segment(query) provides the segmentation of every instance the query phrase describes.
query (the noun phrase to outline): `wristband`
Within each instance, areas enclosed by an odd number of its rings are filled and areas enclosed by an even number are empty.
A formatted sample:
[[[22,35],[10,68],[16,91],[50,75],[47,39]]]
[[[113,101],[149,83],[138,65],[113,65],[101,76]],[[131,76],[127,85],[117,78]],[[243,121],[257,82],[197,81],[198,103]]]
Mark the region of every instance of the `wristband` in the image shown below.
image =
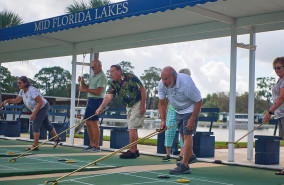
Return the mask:
[[[273,112],[269,111],[268,113],[271,115],[273,115]]]

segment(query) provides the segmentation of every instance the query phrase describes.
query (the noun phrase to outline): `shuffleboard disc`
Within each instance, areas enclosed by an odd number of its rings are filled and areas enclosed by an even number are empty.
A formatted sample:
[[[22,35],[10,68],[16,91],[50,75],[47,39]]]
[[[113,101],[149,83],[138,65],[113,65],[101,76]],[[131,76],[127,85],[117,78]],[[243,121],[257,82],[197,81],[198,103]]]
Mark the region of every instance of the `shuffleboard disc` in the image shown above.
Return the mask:
[[[182,183],[186,183],[190,182],[190,180],[186,179],[177,179],[177,182]]]
[[[166,175],[158,175],[158,178],[170,178],[170,176]]]
[[[15,152],[6,152],[6,154],[15,154]]]
[[[75,161],[68,160],[66,161],[64,162],[66,163],[75,163]]]
[[[58,161],[63,161],[64,162],[69,160],[67,159],[58,159]]]

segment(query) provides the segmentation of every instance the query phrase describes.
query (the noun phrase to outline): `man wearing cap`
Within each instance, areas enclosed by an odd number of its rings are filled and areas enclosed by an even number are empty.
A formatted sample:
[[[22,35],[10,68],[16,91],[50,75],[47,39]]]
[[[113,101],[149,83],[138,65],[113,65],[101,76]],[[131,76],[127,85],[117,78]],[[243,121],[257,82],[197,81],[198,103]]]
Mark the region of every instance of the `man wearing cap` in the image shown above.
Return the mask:
[[[176,120],[178,128],[180,134],[184,136],[184,150],[183,159],[181,163],[177,163],[177,167],[169,172],[172,174],[187,174],[191,173],[191,172],[188,164],[190,160],[192,162],[197,160],[193,152],[193,143],[192,134],[194,134],[196,130],[198,117],[199,112],[201,108],[202,102],[200,91],[198,90],[190,76],[181,73],[177,73],[172,67],[168,66],[162,70],[161,75],[161,80],[158,87],[159,103],[159,110],[161,118],[161,122],[160,129],[166,129],[166,96],[176,112]]]
[[[112,80],[112,84],[111,84],[103,101],[100,107],[97,109],[96,114],[99,115],[116,94],[127,108],[127,120],[128,124],[129,134],[130,143],[137,141],[138,135],[137,128],[143,128],[146,109],[145,101],[146,97],[146,92],[145,88],[139,79],[133,74],[122,74],[121,66],[117,65],[112,65],[110,69],[110,76]],[[135,158],[139,157],[139,151],[136,144],[130,148],[127,152],[123,152],[120,156],[121,159]]]

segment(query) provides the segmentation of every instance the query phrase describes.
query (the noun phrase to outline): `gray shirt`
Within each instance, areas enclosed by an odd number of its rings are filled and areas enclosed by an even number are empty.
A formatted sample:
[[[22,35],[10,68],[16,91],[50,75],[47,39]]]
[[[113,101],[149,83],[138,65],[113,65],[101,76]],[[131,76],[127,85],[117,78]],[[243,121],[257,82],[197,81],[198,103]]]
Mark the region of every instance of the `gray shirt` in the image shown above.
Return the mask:
[[[196,103],[200,101],[201,100],[201,96],[200,92],[195,85],[191,77],[186,74],[184,74],[178,73],[177,76],[176,83],[173,87],[168,89],[169,88],[164,87],[162,80],[159,82],[158,91],[159,99],[163,99],[167,97],[169,101],[176,111],[176,112],[180,114],[184,114],[193,112]]]
[[[284,87],[284,78],[280,78],[282,79],[279,79],[277,83],[273,86],[272,91],[272,95],[273,103],[275,102],[280,95],[280,89]],[[282,103],[274,112],[276,120],[277,119],[278,119],[284,116],[284,103]]]

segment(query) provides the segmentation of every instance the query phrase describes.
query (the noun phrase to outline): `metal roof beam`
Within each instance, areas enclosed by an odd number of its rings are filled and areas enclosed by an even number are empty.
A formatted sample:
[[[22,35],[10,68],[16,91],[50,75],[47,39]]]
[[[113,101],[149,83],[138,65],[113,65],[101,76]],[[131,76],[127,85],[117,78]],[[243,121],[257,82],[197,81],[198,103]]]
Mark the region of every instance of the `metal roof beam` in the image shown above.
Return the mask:
[[[194,6],[195,7],[188,6],[184,8],[186,10],[203,16],[219,21],[230,24],[234,24],[234,19],[231,17],[226,16],[219,13],[214,12],[209,10]]]
[[[50,43],[54,44],[67,46],[74,47],[75,45],[75,43],[64,41],[56,39],[45,37],[37,35],[29,37],[26,38],[28,38],[41,41]]]

